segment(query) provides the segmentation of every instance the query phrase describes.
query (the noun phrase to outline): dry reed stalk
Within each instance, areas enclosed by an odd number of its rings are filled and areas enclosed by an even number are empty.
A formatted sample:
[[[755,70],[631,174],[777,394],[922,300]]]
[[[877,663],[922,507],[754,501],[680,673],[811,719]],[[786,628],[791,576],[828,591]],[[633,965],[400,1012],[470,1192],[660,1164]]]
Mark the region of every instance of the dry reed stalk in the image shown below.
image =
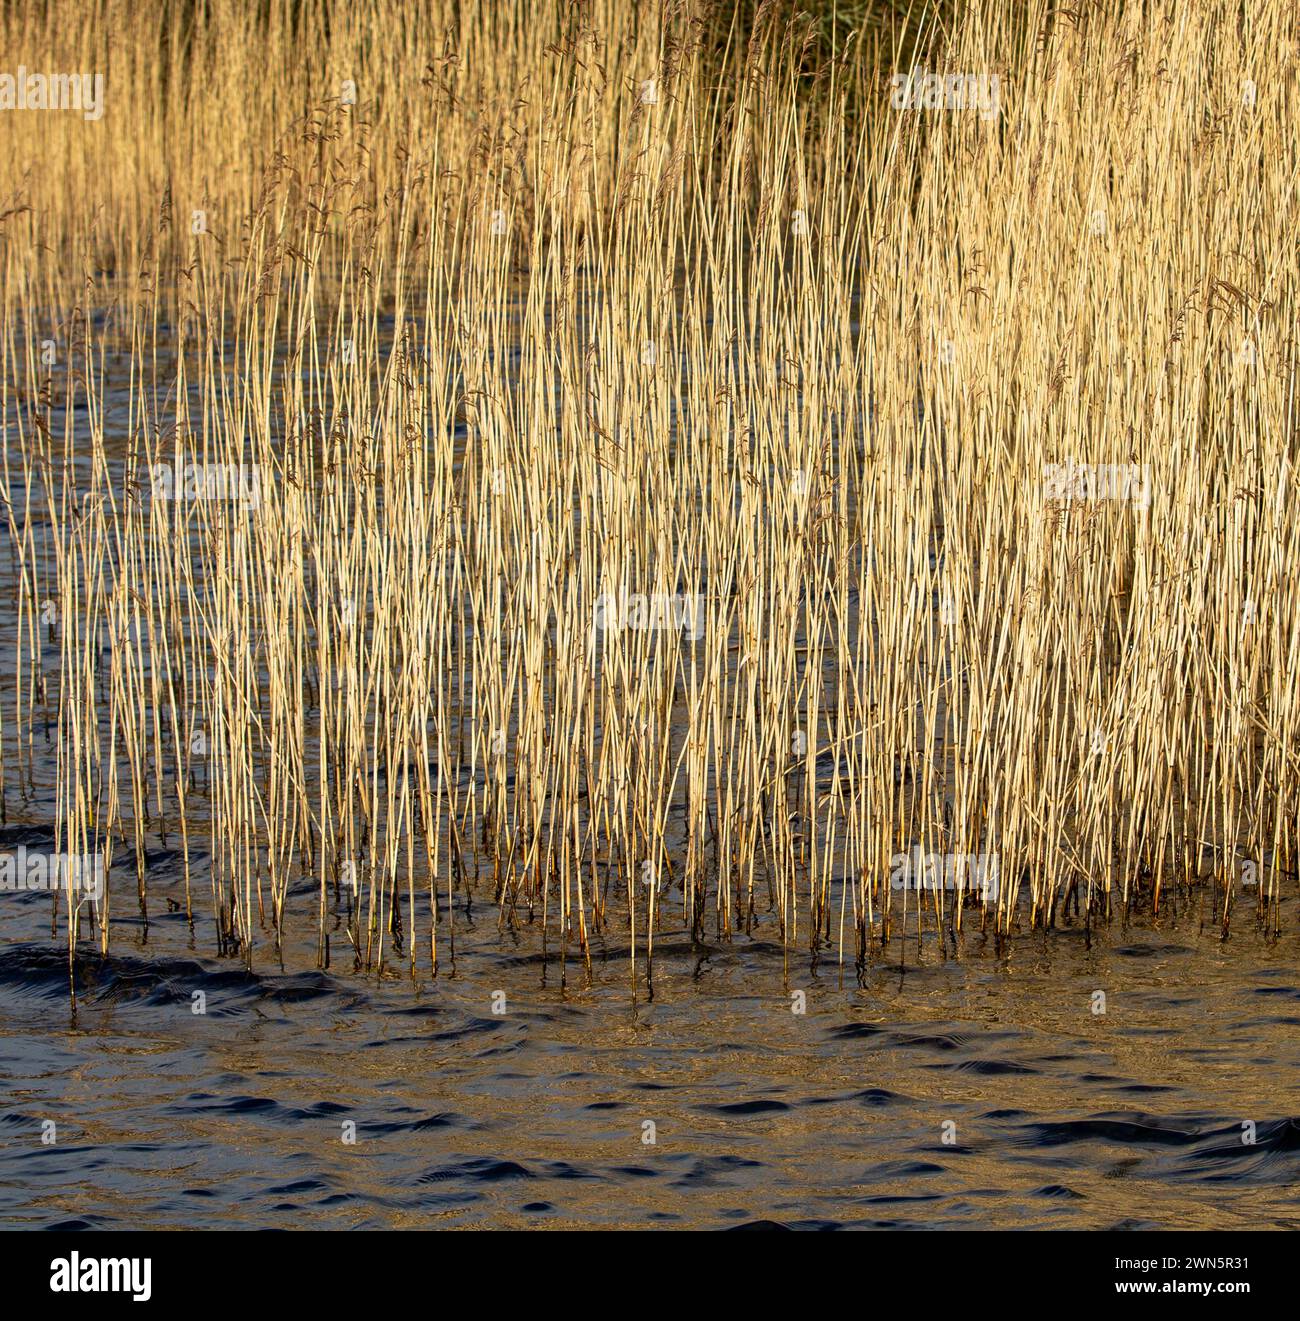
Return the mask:
[[[955,943],[971,923],[993,932],[1193,904],[1222,933],[1254,881],[1257,920],[1276,931],[1297,830],[1300,525],[1291,498],[1297,434],[1295,192],[1285,149],[1296,110],[1297,15],[1285,4],[1118,5],[1113,12],[963,9],[951,29],[882,22],[827,47],[813,21],[764,4],[747,31],[705,5],[381,5],[168,6],[148,25],[117,0],[5,11],[0,43],[50,67],[107,72],[106,116],[15,115],[11,162],[43,162],[0,188],[0,489],[12,604],[0,734],[0,812],[53,813],[57,848],[133,857],[138,907],[149,920],[151,850],[179,838],[186,914],[216,921],[218,949],[249,961],[314,920],[319,964],[348,942],[357,969],[430,974],[455,963],[455,913],[489,888],[503,929],[537,924],[563,966],[626,931],[634,988],[665,929],[730,937],[771,925],[784,943],[860,962],[895,934]],[[893,107],[888,76],[913,67],[999,77],[999,113]],[[1051,500],[1045,464],[1138,465],[1147,498]],[[897,891],[899,856],[997,857],[996,891],[958,864],[945,885]],[[240,485],[211,494],[211,475],[254,473],[256,500]],[[107,953],[109,895],[88,911]],[[210,912],[190,891],[207,870]],[[81,912],[68,898],[70,959]]]

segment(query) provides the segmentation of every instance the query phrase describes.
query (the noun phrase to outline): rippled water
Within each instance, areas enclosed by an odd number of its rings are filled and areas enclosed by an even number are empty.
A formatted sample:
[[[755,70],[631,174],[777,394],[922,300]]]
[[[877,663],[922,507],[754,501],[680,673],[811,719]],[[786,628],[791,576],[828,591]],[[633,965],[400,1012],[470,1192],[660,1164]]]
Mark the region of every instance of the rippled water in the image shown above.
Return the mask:
[[[282,973],[260,948],[257,974],[217,958],[201,858],[196,857],[196,927],[165,907],[169,884],[178,897],[175,854],[150,856],[150,925],[130,918],[124,891],[107,962],[82,955],[75,1015],[70,1010],[66,954],[51,935],[49,898],[0,893],[0,1224],[57,1226],[730,1226],[766,1221],[796,1226],[1280,1227],[1300,1225],[1300,923],[1294,898],[1284,904],[1281,941],[1261,940],[1243,903],[1225,944],[1204,900],[1183,902],[1175,921],[1021,935],[999,946],[970,930],[946,959],[935,938],[894,940],[861,971],[771,943],[775,923],[759,921],[759,937],[698,946],[682,931],[657,934],[653,1000],[639,962],[635,996],[626,945],[598,946],[590,975],[571,958],[564,972],[535,929],[501,933],[494,907],[456,895],[457,970],[415,985],[398,971],[382,979],[314,966],[314,885],[303,886]],[[38,733],[35,791],[22,804],[30,819],[0,828],[0,847],[51,847],[53,746]],[[0,617],[0,654],[12,656],[15,623]]]
[[[458,973],[416,986],[397,974],[377,981],[342,971],[248,974],[236,963],[210,959],[202,922],[192,937],[182,914],[115,924],[113,957],[83,964],[76,1017],[70,1015],[65,952],[49,939],[49,898],[7,893],[0,935],[0,1222],[51,1226],[706,1226],[772,1221],[793,1226],[1293,1227],[1300,1224],[1300,983],[1295,935],[1267,945],[1245,924],[1226,945],[1194,913],[1144,928],[1024,935],[1001,947],[968,932],[957,958],[897,941],[861,974],[754,940],[698,947],[680,933],[657,940],[653,1000],[632,995],[626,948],[608,947],[587,975],[571,961],[565,983],[531,936],[502,936],[489,906],[460,915]],[[42,1145],[42,1121],[53,1119],[56,1142]],[[309,951],[296,951],[287,968],[310,966]],[[1093,1013],[1095,991],[1105,991],[1105,1014]]]

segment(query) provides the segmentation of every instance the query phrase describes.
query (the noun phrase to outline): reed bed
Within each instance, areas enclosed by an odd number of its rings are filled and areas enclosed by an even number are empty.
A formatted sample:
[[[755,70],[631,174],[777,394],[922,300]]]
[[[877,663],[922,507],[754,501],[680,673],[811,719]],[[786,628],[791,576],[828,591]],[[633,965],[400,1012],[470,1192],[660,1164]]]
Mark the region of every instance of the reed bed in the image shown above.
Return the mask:
[[[0,48],[29,68],[104,71],[104,116],[8,111],[0,211],[3,677],[0,683],[0,798],[9,821],[50,822],[56,850],[105,858],[110,882],[99,899],[61,898],[69,950],[109,949],[114,917],[157,908],[159,856],[171,867],[168,895],[230,958],[275,960],[293,922],[314,931],[319,963],[426,976],[453,966],[461,911],[490,899],[502,928],[531,929],[568,965],[609,937],[627,943],[636,980],[665,930],[721,939],[761,930],[850,963],[908,932],[922,942],[1193,907],[1227,934],[1234,905],[1272,933],[1293,893],[1300,782],[1300,518],[1296,514],[1298,12],[1287,0],[845,8],[828,15],[689,3],[168,3],[148,16],[117,0],[49,1],[0,13]],[[996,75],[997,110],[894,105],[893,74]],[[898,855],[995,857],[997,886],[892,883]],[[1142,471],[1144,498],[1053,493],[1044,473],[1061,464]]]

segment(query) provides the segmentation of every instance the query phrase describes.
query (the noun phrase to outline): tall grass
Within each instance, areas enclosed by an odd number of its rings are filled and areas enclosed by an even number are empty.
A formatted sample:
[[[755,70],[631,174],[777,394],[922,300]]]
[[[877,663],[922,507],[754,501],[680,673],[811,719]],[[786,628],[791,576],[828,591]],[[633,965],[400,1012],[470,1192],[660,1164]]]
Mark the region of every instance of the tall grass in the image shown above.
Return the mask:
[[[1284,1],[861,7],[812,16],[764,3],[745,18],[693,4],[172,3],[150,16],[118,0],[53,1],[0,14],[0,49],[30,69],[104,71],[105,117],[9,111],[0,198],[0,424],[5,580],[2,796],[11,819],[53,814],[57,848],[109,858],[107,896],[66,906],[68,943],[108,943],[114,909],[158,903],[149,854],[177,851],[186,911],[250,964],[296,921],[315,925],[319,961],[426,974],[452,965],[463,904],[490,894],[502,925],[538,927],[567,964],[606,932],[629,938],[635,978],[666,928],[724,937],[761,927],[851,961],[907,929],[920,941],[1195,904],[1226,932],[1234,903],[1275,931],[1295,857],[1300,760],[1297,450],[1297,10]],[[998,75],[1001,113],[894,109],[889,78],[910,68]],[[997,855],[998,892],[891,887],[891,859],[909,852]],[[1147,466],[1150,503],[1044,499],[1045,464]],[[258,500],[161,498],[159,467],[256,472]],[[641,619],[637,597],[700,597],[701,613]]]

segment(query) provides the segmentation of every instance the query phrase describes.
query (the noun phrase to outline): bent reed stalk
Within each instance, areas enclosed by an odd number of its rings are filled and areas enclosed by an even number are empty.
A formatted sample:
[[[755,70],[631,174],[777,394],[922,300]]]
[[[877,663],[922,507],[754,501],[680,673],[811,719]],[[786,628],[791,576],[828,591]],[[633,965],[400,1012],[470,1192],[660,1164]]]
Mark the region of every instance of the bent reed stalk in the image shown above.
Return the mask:
[[[252,963],[296,922],[315,923],[318,962],[426,975],[454,965],[459,912],[489,893],[503,927],[536,926],[566,966],[610,933],[629,940],[634,985],[665,929],[723,938],[772,926],[783,940],[858,962],[896,935],[958,937],[1197,903],[1224,931],[1243,898],[1271,932],[1294,881],[1300,758],[1297,448],[1297,10],[1289,3],[974,4],[846,28],[764,2],[745,20],[701,4],[502,4],[169,3],[148,19],[117,0],[53,1],[0,14],[0,47],[35,66],[106,74],[103,118],[10,111],[0,210],[0,429],[5,578],[0,794],[10,820],[52,820],[56,849],[105,856],[111,882],[98,900],[65,899],[68,948],[109,947],[110,908],[156,906],[160,850],[181,877],[167,902],[215,925],[217,951]],[[891,97],[891,76],[920,70],[997,82],[997,114]],[[998,884],[891,884],[899,855],[994,857]]]

